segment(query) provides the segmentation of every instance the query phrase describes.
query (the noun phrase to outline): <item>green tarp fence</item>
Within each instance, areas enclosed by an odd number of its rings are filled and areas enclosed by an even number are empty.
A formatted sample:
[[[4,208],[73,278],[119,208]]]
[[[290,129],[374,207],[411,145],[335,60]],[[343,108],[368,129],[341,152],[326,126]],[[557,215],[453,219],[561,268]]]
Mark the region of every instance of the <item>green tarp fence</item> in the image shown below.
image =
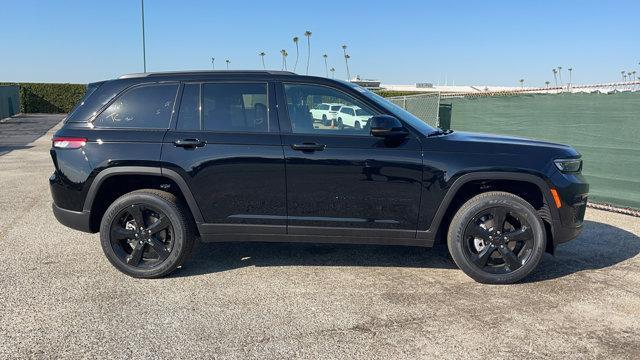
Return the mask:
[[[583,155],[584,165],[583,171],[590,185],[590,201],[612,204],[618,206],[640,209],[640,92],[610,94],[576,94],[540,95],[521,95],[498,97],[459,98],[443,99],[442,103],[452,103],[451,128],[455,130],[493,133],[540,139],[572,145]]]
[[[14,115],[19,112],[19,87],[15,85],[5,85],[7,86],[0,85],[0,120]]]

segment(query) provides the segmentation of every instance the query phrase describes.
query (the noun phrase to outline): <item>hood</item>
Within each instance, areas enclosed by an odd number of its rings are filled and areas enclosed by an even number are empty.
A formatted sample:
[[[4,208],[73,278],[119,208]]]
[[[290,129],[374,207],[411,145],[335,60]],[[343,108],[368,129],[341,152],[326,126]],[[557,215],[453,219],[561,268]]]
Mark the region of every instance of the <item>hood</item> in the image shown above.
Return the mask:
[[[571,146],[555,143],[519,137],[481,133],[465,132],[454,131],[450,134],[426,138],[424,145],[425,150],[453,152],[468,152],[488,154],[521,155],[536,155],[546,157],[561,158],[571,158],[580,157],[580,154]]]

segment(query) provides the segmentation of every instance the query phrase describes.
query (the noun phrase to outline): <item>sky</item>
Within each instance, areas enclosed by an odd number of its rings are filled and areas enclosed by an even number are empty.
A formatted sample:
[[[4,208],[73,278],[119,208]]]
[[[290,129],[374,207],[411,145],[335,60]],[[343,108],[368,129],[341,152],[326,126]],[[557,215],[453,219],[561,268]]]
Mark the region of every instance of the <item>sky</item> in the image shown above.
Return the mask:
[[[285,1],[272,0],[250,1],[145,0],[146,55],[148,71],[211,69],[211,57],[216,57],[216,69],[225,69],[225,59],[230,59],[230,69],[262,69],[259,52],[266,51],[265,62],[268,69],[281,69],[280,49],[287,49],[289,70],[294,65],[296,52],[292,37],[299,36],[300,56],[296,72],[305,74],[307,57],[306,30],[312,31],[309,74],[325,76],[325,68],[322,55],[327,53],[329,67],[336,67],[335,78],[347,78],[341,45],[348,45],[350,75],[382,80],[385,84],[410,84],[422,82],[457,84],[519,86],[518,79],[525,79],[525,86],[543,86],[545,81],[553,81],[552,69],[556,67],[573,68],[573,83],[578,84],[618,81],[622,79],[620,71],[640,71],[640,1],[592,1],[588,0],[468,1],[361,0]],[[0,0],[2,27],[0,34],[0,81],[88,83],[143,70],[140,0]]]

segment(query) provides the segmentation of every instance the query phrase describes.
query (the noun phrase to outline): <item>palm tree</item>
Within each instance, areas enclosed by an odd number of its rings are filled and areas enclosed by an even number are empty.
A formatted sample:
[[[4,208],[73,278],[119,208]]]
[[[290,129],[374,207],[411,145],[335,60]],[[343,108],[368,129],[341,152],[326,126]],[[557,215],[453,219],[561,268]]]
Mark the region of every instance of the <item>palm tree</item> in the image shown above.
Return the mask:
[[[307,76],[309,72],[310,56],[310,38],[312,34],[312,32],[307,30],[306,32],[305,30],[304,36],[307,37],[307,44],[308,48],[307,61],[306,70],[306,74]]]
[[[572,74],[573,68],[569,68],[567,69],[569,72],[569,81],[568,86],[571,87],[572,81]]]
[[[297,67],[299,56],[299,38],[296,36],[292,38],[296,48],[296,58],[295,60],[293,72],[295,72]]]
[[[264,51],[262,52],[260,52],[259,55],[261,57],[261,61],[262,63],[263,69],[267,69],[266,68],[264,60],[264,57],[266,54]]]
[[[524,79],[520,79],[519,81],[522,89],[524,88]]]
[[[621,71],[622,77],[623,77],[623,81],[626,81],[626,76],[625,71]]]
[[[226,64],[226,69],[229,70],[229,68],[230,60],[228,59],[225,60]]]
[[[215,58],[213,57],[211,57],[212,66],[212,70],[215,70]]]
[[[326,77],[328,77],[328,69],[327,60],[328,56],[327,54],[323,54],[323,55],[325,66]]]
[[[286,58],[288,55],[287,51],[284,49],[283,48],[280,52],[282,56],[282,70],[287,70]]]
[[[346,48],[347,50],[347,45],[344,45],[344,43],[341,47],[343,50],[343,57],[344,55],[347,71],[347,80],[351,79],[350,78],[350,75],[348,66],[347,57]]]
[[[560,66],[557,67],[558,71],[558,78],[559,76],[560,85],[562,86],[563,83],[561,73],[562,67]]]
[[[329,70],[332,74],[332,78],[335,78],[335,68],[333,67]]]
[[[545,81],[546,88],[548,89],[549,87],[550,81]]]
[[[555,85],[557,88],[558,84],[558,81],[557,76],[558,70],[554,68],[553,70],[552,68],[552,70],[554,77]]]
[[[632,75],[634,76],[634,80],[637,80],[637,77],[634,75],[636,75],[636,71],[634,71],[636,70],[632,71]]]
[[[345,54],[344,56],[345,60],[347,75],[347,81],[350,81],[351,78],[350,73],[348,62],[349,58],[350,60],[350,56],[349,54]]]

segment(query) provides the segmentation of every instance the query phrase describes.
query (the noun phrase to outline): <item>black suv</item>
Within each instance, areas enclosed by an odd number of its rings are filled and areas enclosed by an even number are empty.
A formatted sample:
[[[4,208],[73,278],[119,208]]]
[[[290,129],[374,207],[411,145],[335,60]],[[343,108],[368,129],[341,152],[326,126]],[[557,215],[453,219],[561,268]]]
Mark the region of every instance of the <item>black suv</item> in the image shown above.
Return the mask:
[[[428,247],[445,240],[455,262],[469,277],[484,283],[511,283],[521,279],[537,267],[545,251],[553,252],[556,245],[576,237],[581,230],[589,188],[581,174],[581,155],[569,146],[510,137],[447,131],[433,127],[377,95],[351,83],[278,71],[208,71],[134,74],[88,85],[87,94],[54,136],[51,153],[56,170],[50,178],[54,214],[60,222],[72,228],[91,233],[100,232],[101,244],[109,261],[121,271],[133,277],[150,278],[164,276],[183,264],[198,237],[203,241],[276,241],[405,245]],[[346,111],[330,111],[338,105]]]

